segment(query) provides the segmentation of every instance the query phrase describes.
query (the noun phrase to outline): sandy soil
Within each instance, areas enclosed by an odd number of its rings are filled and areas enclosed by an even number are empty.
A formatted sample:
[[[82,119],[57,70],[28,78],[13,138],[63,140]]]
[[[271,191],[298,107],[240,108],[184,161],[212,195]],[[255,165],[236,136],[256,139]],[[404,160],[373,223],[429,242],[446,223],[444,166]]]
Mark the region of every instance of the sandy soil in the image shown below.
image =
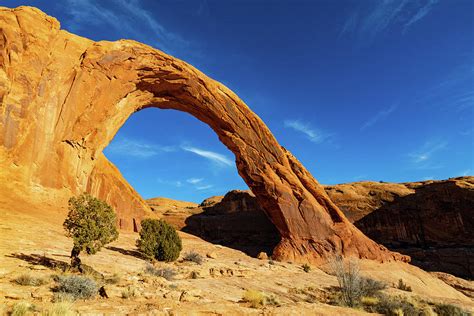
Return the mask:
[[[327,273],[329,267],[313,268],[309,273],[304,272],[300,265],[254,259],[238,251],[209,243],[189,234],[180,233],[183,240],[183,254],[189,251],[196,251],[205,257],[209,254],[216,258],[205,258],[203,265],[179,260],[174,263],[162,263],[158,266],[173,268],[178,274],[170,281],[144,273],[147,262],[139,257],[134,245],[138,234],[122,232],[118,240],[111,244],[94,256],[83,256],[83,261],[107,277],[117,274],[119,280],[117,284],[105,285],[110,299],[98,298],[86,301],[76,301],[72,306],[73,310],[83,315],[202,315],[356,315],[365,313],[358,310],[328,305],[316,300],[312,303],[306,302],[310,292],[318,298],[326,288],[337,285],[336,278]],[[6,208],[4,198],[0,210],[0,304],[5,312],[15,304],[23,300],[33,303],[38,311],[51,307],[53,281],[51,276],[60,272],[37,263],[44,256],[52,261],[69,262],[68,256],[72,245],[71,240],[65,237],[61,225],[65,215],[63,211],[52,211],[46,203],[33,212],[21,204],[11,204]],[[431,301],[453,303],[472,310],[474,305],[472,300],[432,275],[408,264],[398,263],[379,264],[371,261],[361,261],[360,265],[363,274],[393,285],[401,278],[414,289],[411,293],[391,288],[385,291],[390,294],[410,296]],[[280,306],[266,306],[259,308],[250,308],[247,303],[240,302],[246,289],[256,289],[276,298]],[[49,279],[48,283],[38,287],[19,285],[11,281],[24,273]],[[122,292],[130,287],[137,292],[136,298],[122,299]],[[191,272],[197,272],[198,278],[191,278]]]

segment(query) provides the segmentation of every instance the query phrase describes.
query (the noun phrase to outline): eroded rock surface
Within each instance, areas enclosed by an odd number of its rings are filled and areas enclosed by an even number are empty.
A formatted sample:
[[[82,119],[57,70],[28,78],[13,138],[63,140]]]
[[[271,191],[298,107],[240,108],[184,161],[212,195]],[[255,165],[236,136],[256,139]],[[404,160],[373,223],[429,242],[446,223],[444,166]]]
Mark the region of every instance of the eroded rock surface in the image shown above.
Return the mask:
[[[134,41],[96,42],[60,30],[59,21],[34,8],[20,7],[16,9],[0,8],[0,141],[2,168],[16,169],[17,181],[26,187],[24,194],[32,198],[40,187],[42,192],[56,191],[75,193],[95,187],[93,174],[103,150],[130,115],[144,108],[173,109],[189,113],[210,126],[225,146],[234,153],[238,171],[280,234],[282,239],[273,252],[274,257],[288,260],[320,263],[336,252],[382,261],[408,259],[372,241],[350,223],[313,177],[292,154],[280,146],[265,124],[230,90],[186,63],[151,47]],[[121,195],[120,191],[103,190],[111,201],[121,201],[111,195]]]
[[[472,279],[474,275],[474,177],[461,177],[442,181],[429,181],[409,183],[400,183],[360,182],[326,186],[324,188],[331,198],[360,229],[375,240],[394,250],[412,256],[412,263],[430,271],[444,271],[455,275]],[[222,232],[234,238],[227,240],[229,246],[243,250],[246,240],[239,240],[239,225],[244,225],[248,236],[271,230],[271,222],[262,220],[263,210],[259,208],[251,192],[239,192],[235,194],[231,190],[224,199],[215,197],[202,203],[207,206],[202,213],[190,216],[186,221],[187,225],[186,230],[214,242],[220,242],[218,234]],[[266,235],[267,240],[255,237],[253,245],[255,249],[265,249],[265,244],[272,240],[272,235]]]

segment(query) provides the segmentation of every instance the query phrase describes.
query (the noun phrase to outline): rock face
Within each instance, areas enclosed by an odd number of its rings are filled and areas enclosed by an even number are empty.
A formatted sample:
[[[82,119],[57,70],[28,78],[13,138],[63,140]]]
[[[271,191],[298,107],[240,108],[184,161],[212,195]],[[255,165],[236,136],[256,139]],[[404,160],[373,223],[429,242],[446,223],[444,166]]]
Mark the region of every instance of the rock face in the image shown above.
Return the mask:
[[[381,200],[379,207],[355,222],[356,226],[373,239],[385,245],[391,249],[399,251],[412,256],[414,263],[427,270],[443,271],[472,279],[474,275],[474,177],[464,177],[441,181],[431,181],[401,184],[412,193],[407,194],[393,195],[393,199]],[[372,184],[371,191],[380,193],[383,186]],[[387,194],[393,194],[393,190]]]
[[[362,182],[325,186],[326,191],[332,199],[361,230],[375,240],[398,252],[411,256],[413,263],[427,270],[448,272],[455,275],[472,279],[474,274],[474,177],[462,177],[441,181],[428,181],[402,184],[371,182]],[[241,226],[245,226],[246,237],[266,231],[270,234],[254,238],[253,249],[266,249],[268,242],[274,240],[275,236],[271,234],[272,225],[262,217],[264,213],[258,206],[251,192],[240,192],[230,191],[220,203],[218,196],[202,203],[208,205],[203,213],[190,216],[186,221],[187,225],[185,230],[212,241],[221,242],[222,236],[234,236],[226,241],[228,245],[245,251],[246,240],[239,239]]]
[[[252,256],[257,256],[260,252],[271,253],[280,240],[280,236],[277,229],[271,222],[257,203],[255,196],[249,191],[243,191],[235,190],[229,192],[223,197],[214,197],[206,200],[201,204],[202,212],[190,216],[185,219],[186,226],[183,227],[182,230],[198,236],[210,242],[228,246],[242,251]]]
[[[2,154],[2,168],[15,168],[19,171],[17,180],[25,185],[28,194],[34,194],[34,186],[45,190],[69,190],[74,193],[95,187],[93,174],[103,150],[130,115],[145,108],[173,109],[189,113],[210,126],[225,146],[234,153],[238,172],[255,195],[258,202],[279,232],[282,239],[272,254],[277,258],[316,263],[324,261],[335,252],[383,261],[408,258],[391,252],[368,238],[350,223],[313,177],[292,154],[280,146],[265,124],[230,90],[184,62],[136,41],[96,42],[60,30],[59,21],[34,8],[20,7],[16,9],[0,8],[0,146]],[[122,192],[106,192],[110,195],[120,195]],[[121,199],[109,197],[113,202]],[[105,187],[99,192],[108,191]]]

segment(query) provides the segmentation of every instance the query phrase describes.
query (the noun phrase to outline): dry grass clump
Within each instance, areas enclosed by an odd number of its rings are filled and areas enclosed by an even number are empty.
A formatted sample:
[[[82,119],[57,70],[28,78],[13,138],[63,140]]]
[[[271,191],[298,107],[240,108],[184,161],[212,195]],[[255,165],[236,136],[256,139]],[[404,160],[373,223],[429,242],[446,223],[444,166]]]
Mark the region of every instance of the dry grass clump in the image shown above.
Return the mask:
[[[311,267],[307,264],[306,263],[302,265],[302,268],[304,272],[309,273],[311,271]]]
[[[451,304],[439,304],[435,305],[434,310],[438,316],[468,316],[472,314],[466,311],[465,311],[459,307]]]
[[[105,282],[108,284],[118,284],[120,282],[121,278],[121,276],[117,273],[115,273],[110,276],[106,277],[105,278]]]
[[[244,292],[242,299],[243,302],[249,303],[250,307],[255,308],[257,308],[265,305],[280,306],[280,304],[277,299],[274,295],[269,296],[265,295],[262,291],[255,290],[253,289],[249,289]]]
[[[263,292],[256,290],[248,289],[250,290],[246,290],[242,298],[243,301],[249,303],[251,308],[256,308],[260,306],[263,306],[265,302],[265,296]]]
[[[194,251],[191,251],[184,254],[183,259],[184,261],[188,261],[196,263],[200,265],[202,264],[204,260],[202,256],[198,253]]]
[[[72,302],[63,301],[62,302],[58,302],[53,304],[48,310],[43,311],[41,315],[44,316],[72,316],[77,314],[72,310],[73,306]]]
[[[138,296],[138,294],[137,290],[133,287],[132,286],[128,286],[127,288],[123,290],[121,294],[122,298],[127,299],[134,298]]]
[[[19,302],[14,305],[10,314],[12,316],[22,316],[32,312],[35,310],[35,306],[32,304],[28,302],[22,301],[23,302]]]
[[[157,268],[151,265],[147,265],[145,269],[145,273],[146,273],[153,276],[162,277],[169,281],[172,281],[176,275],[176,271],[171,268]]]
[[[404,283],[403,279],[399,279],[398,283],[396,287],[398,289],[409,292],[412,292],[412,290],[411,286],[410,286],[405,283]]]
[[[360,269],[357,261],[353,260],[348,260],[346,263],[341,256],[336,256],[330,263],[332,269],[337,279],[339,286],[340,297],[339,298],[341,304],[346,306],[353,307],[360,305],[361,298],[373,296],[387,287],[385,283],[379,281],[364,277],[360,273]]]
[[[39,286],[43,285],[47,283],[47,280],[43,278],[33,276],[29,274],[23,274],[14,279],[14,282],[19,285],[26,286]]]

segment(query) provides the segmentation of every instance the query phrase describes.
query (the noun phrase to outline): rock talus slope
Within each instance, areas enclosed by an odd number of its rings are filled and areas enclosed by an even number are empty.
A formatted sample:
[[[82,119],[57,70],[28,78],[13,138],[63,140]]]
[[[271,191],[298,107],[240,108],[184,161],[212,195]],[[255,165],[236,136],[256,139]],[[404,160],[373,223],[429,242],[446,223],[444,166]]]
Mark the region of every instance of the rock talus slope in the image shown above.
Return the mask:
[[[94,42],[61,30],[57,20],[34,8],[21,7],[14,9],[0,8],[0,143],[2,168],[17,169],[17,182],[24,184],[26,195],[34,195],[34,189],[79,192],[87,189],[100,194],[106,194],[109,200],[119,204],[121,191],[108,191],[106,181],[99,185],[94,182],[105,178],[100,173],[101,153],[128,117],[138,110],[151,107],[177,110],[189,113],[210,126],[225,146],[234,153],[238,172],[256,196],[257,200],[280,233],[282,239],[272,254],[277,258],[298,261],[320,262],[336,252],[382,261],[409,259],[391,251],[369,239],[347,220],[345,216],[329,198],[322,187],[292,154],[279,145],[265,124],[230,90],[184,62],[143,44],[127,40],[112,42]]]

